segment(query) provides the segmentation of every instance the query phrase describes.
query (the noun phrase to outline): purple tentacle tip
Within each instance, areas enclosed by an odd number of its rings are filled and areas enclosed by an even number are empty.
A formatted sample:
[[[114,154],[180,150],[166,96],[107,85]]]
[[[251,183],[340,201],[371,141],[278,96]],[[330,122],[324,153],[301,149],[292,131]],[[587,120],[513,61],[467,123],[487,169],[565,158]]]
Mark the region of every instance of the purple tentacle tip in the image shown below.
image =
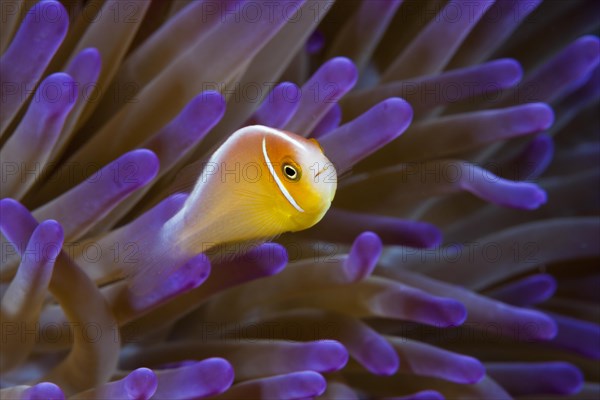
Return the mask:
[[[325,378],[319,373],[312,371],[302,371],[300,372],[292,373],[285,375],[288,379],[286,383],[286,398],[290,399],[301,398],[310,398],[319,396],[325,392],[327,384]]]
[[[0,229],[10,242],[19,247],[19,253],[24,252],[26,243],[31,235],[38,225],[38,222],[34,219],[29,210],[16,200],[11,198],[5,198],[0,201]]]
[[[519,306],[530,306],[545,301],[555,293],[557,285],[556,279],[550,275],[546,274],[536,274],[503,286],[489,293],[489,296],[509,304]]]
[[[215,91],[209,90],[210,91],[205,91],[196,97],[201,101],[202,109],[202,114],[203,118],[210,120],[219,120],[223,115],[225,111],[226,106],[226,102],[224,97],[220,93]]]
[[[547,202],[547,196],[545,191],[535,184],[524,182],[515,182],[503,179],[492,175],[479,169],[478,173],[474,174],[474,179],[462,182],[465,189],[486,200],[498,205],[519,209],[532,210],[536,209]]]
[[[421,290],[410,287],[402,287],[402,289],[376,295],[381,310],[385,315],[394,316],[404,319],[408,319],[437,327],[448,327],[457,326],[463,323],[467,316],[467,311],[464,305],[460,302],[450,298],[435,296]]]
[[[65,395],[59,387],[53,383],[49,382],[43,382],[35,385],[27,389],[22,393],[21,398],[23,400],[61,400],[65,399]]]
[[[484,377],[486,372],[485,368],[479,360],[470,356],[456,355],[453,359],[455,369],[449,373],[449,377],[454,378],[454,381],[458,383],[470,384],[474,384],[481,381]]]
[[[524,334],[524,338],[522,339],[535,341],[538,340],[550,340],[556,337],[558,330],[557,322],[549,316],[539,311],[525,309],[520,309],[520,314],[524,321],[529,321],[528,329]]]
[[[340,174],[348,170],[355,164],[381,148],[404,132],[412,121],[413,113],[411,106],[404,100],[399,98],[389,98],[375,106],[351,122],[344,125],[324,136],[321,141],[324,152],[333,163]]]
[[[442,242],[443,237],[441,231],[437,226],[427,223],[420,222],[416,230],[418,234],[414,236],[421,241],[415,243],[415,247],[429,248],[433,248],[439,246]]]
[[[43,249],[43,258],[53,261],[57,257],[61,250],[63,239],[64,241],[64,233],[61,225],[56,220],[46,220],[39,224],[31,238],[36,242],[28,244],[35,249]],[[33,247],[32,244],[36,244]],[[26,260],[25,256],[24,260]]]
[[[494,71],[494,75],[497,81],[497,84],[502,87],[511,87],[518,83],[522,79],[523,75],[523,69],[519,61],[512,59],[508,58],[489,62],[498,68]]]
[[[336,57],[324,63],[302,87],[302,95],[299,107],[297,111],[285,127],[285,129],[300,134],[307,137],[321,119],[355,84],[358,76],[357,69],[352,61],[344,57]]]
[[[201,285],[209,276],[211,269],[210,259],[205,254],[201,253],[187,261],[165,280],[162,276],[157,276],[156,290],[152,297],[159,298],[163,301],[167,299],[188,291]],[[144,299],[148,299],[147,295]]]
[[[320,341],[308,343],[308,346],[302,346],[299,350],[305,355],[298,355],[309,358],[311,361],[309,369],[319,372],[327,373],[340,370],[347,364],[349,356],[347,350],[340,342],[333,340],[324,340]]]
[[[425,390],[406,396],[390,398],[386,398],[386,400],[439,400],[443,400],[446,398],[442,394],[436,391],[432,390]]]
[[[432,325],[436,326],[449,327],[461,325],[467,319],[467,310],[463,304],[453,299],[441,299],[430,304],[423,303],[421,310],[415,310],[422,313],[422,318],[429,321]]]
[[[325,44],[325,38],[322,32],[316,29],[308,38],[306,44],[306,49],[309,54],[315,54],[321,51]]]
[[[581,389],[584,379],[580,370],[575,366],[566,362],[550,362],[528,363],[525,362],[521,363],[493,363],[488,366],[488,372],[490,376],[504,387],[511,394],[517,396],[540,395],[562,395],[575,394]]]
[[[167,370],[157,371],[158,381],[158,386],[154,397],[158,399],[180,399],[201,398],[213,396],[225,392],[231,385],[234,378],[234,372],[230,363],[221,358],[210,358],[205,360],[176,368]]]
[[[364,232],[356,238],[348,255],[345,261],[345,270],[350,277],[350,281],[358,281],[363,279],[371,274],[377,263],[381,254],[383,247],[381,240],[375,233],[369,232]]]
[[[395,374],[398,370],[400,366],[400,360],[394,348],[390,345],[388,341],[377,335],[370,338],[364,342],[363,355],[360,361],[366,369],[375,374],[383,376],[390,376]]]
[[[528,131],[533,132],[546,130],[551,127],[555,119],[554,111],[547,103],[531,103],[514,108],[520,112],[515,113],[515,118],[511,121],[515,126],[515,130],[520,131]]]
[[[257,248],[250,251],[241,257],[244,260],[256,263],[257,267],[262,271],[260,276],[268,276],[277,274],[288,264],[288,256],[286,248],[276,243],[269,243],[271,242],[263,244]]]
[[[545,134],[541,134],[531,140],[525,148],[512,162],[518,167],[519,175],[515,178],[518,180],[535,179],[543,173],[549,165],[554,154],[554,143],[552,137]]]
[[[129,301],[133,309],[142,312],[158,305],[176,296],[189,291],[199,286],[206,281],[211,271],[211,264],[208,258],[205,254],[201,253],[187,261],[165,279],[164,275],[158,274],[146,274],[144,284],[154,289],[149,292],[143,290],[139,291],[134,288],[129,293],[130,296]]]
[[[442,241],[442,234],[439,228],[429,223],[417,221],[398,221],[397,223],[390,227],[390,235],[383,235],[384,241],[387,236],[393,236],[397,238],[401,238],[402,244],[409,247],[422,248],[428,249],[436,247],[440,245]]]
[[[94,48],[86,48],[77,54],[67,67],[65,72],[74,78],[79,85],[92,83],[96,81],[101,69],[101,55],[98,49]]]
[[[595,360],[600,360],[600,348],[598,345],[600,342],[600,325],[589,321],[585,321],[561,315],[552,314],[558,325],[558,331],[556,336],[551,343],[554,346],[569,350],[588,358]]]
[[[179,281],[179,287],[182,291],[186,291],[196,287],[203,283],[209,276],[211,268],[209,258],[203,253],[196,256],[187,262],[168,279],[171,280],[175,280]]]
[[[285,400],[314,398],[323,394],[326,388],[326,381],[322,375],[313,371],[299,371],[246,381],[235,385],[222,397],[229,399],[256,399],[256,398]]]
[[[580,57],[575,59],[579,62],[576,65],[581,69],[576,69],[577,71],[588,72],[592,70],[600,63],[600,38],[593,35],[586,35],[574,42],[573,47],[579,53]],[[581,73],[580,76],[585,76],[587,73]]]
[[[125,389],[130,399],[150,399],[156,391],[158,385],[158,381],[155,373],[147,368],[139,368],[130,373],[125,379]]]
[[[144,186],[153,179],[155,178],[159,171],[160,161],[156,154],[150,150],[146,149],[137,149],[127,153],[104,168],[103,173],[108,166],[113,171],[117,170],[113,175],[112,184],[113,188],[112,190],[116,191],[120,188],[129,187],[129,191]]]
[[[551,376],[552,385],[551,386],[555,393],[562,394],[575,394],[580,390],[584,382],[584,377],[581,371],[576,366],[566,362],[555,362],[549,363],[548,368],[549,372],[547,375]]]
[[[324,66],[323,73],[325,78],[329,81],[337,82],[344,87],[340,89],[345,89],[353,86],[356,82],[358,78],[358,72],[354,63],[349,59],[345,57],[337,57],[328,61]]]

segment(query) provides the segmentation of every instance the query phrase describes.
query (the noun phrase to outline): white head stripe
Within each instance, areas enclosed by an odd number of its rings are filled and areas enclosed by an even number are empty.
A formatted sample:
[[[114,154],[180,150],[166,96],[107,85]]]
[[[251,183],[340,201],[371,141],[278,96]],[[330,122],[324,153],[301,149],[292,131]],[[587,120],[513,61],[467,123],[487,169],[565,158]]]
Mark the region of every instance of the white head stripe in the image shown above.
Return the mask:
[[[285,187],[280,179],[276,173],[274,168],[268,156],[266,148],[266,137],[263,137],[262,144],[262,149],[264,158],[270,173],[274,179],[276,184],[284,196],[293,207],[300,212],[304,212],[304,210],[299,206],[291,195]]]
[[[246,129],[250,131],[257,130],[264,132],[264,133],[272,135],[284,140],[293,145],[297,146],[301,146],[301,143],[296,139],[291,137],[287,134],[282,131],[272,128],[264,126],[258,125],[250,126],[241,129]]]

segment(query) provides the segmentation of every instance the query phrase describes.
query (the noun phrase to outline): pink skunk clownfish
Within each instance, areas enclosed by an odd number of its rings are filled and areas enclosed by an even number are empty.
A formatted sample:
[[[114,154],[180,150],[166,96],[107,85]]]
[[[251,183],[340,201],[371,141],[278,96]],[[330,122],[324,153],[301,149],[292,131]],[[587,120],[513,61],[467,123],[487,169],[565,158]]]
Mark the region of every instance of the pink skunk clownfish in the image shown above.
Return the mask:
[[[263,126],[256,125],[242,128],[232,134],[216,151],[205,165],[191,193],[178,213],[166,222],[158,233],[148,233],[153,237],[148,241],[150,250],[138,264],[124,266],[126,273],[132,277],[131,283],[136,292],[147,292],[156,281],[156,273],[167,277],[180,266],[182,261],[216,247],[245,242],[264,242],[284,233],[307,229],[319,222],[330,207],[337,187],[337,174],[334,166],[327,158],[316,140],[304,138],[295,134]]]
[[[242,128],[234,133],[220,146],[207,163],[192,192],[182,209],[163,227],[166,234],[177,232],[181,245],[196,252],[205,251],[213,245],[245,241],[268,240],[283,233],[304,230],[318,223],[329,208],[334,197],[337,185],[337,176],[335,168],[325,155],[316,139],[306,139],[295,134],[263,126],[256,125]]]

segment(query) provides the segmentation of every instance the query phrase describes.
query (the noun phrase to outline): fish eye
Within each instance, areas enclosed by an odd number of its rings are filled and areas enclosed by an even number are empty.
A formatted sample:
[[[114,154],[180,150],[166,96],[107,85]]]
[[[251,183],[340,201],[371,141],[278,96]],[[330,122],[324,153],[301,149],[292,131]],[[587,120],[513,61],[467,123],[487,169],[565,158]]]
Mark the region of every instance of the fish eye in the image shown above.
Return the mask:
[[[291,164],[287,163],[286,163],[282,165],[282,170],[286,178],[293,181],[298,181],[300,178],[300,169]]]

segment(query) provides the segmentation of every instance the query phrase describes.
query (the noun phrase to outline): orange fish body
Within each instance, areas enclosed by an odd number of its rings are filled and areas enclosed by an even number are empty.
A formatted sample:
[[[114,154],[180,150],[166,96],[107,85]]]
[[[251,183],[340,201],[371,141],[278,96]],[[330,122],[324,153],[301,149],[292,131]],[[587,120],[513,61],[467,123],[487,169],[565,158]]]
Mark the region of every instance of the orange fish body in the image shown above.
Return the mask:
[[[314,225],[321,219],[329,208],[337,187],[337,176],[334,166],[325,156],[316,140],[304,138],[292,133],[257,125],[243,128],[232,134],[213,155],[207,163],[184,207],[163,227],[163,234],[170,237],[177,236],[178,245],[187,251],[202,252],[213,246],[233,242],[267,240],[283,233],[304,230]]]

